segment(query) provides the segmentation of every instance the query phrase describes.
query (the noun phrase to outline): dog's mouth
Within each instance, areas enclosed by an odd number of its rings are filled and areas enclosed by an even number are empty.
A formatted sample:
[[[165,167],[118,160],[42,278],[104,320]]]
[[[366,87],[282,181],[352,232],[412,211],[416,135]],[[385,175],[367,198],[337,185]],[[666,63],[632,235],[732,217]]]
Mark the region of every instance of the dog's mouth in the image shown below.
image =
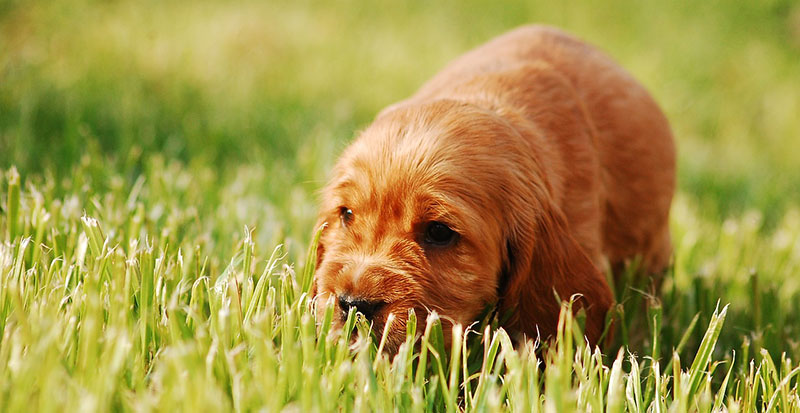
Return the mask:
[[[385,354],[391,357],[396,354],[402,344],[406,342],[410,329],[417,338],[423,333],[429,313],[435,312],[441,316],[441,311],[423,304],[409,297],[405,297],[389,301],[379,300],[366,301],[338,295],[334,293],[327,293],[328,297],[325,301],[319,302],[317,316],[320,321],[329,319],[334,330],[341,332],[347,331],[350,344],[355,345],[365,339],[369,340]],[[440,319],[440,323],[447,324],[446,317]],[[445,340],[450,335],[444,330]],[[408,324],[414,323],[413,328]],[[326,315],[328,311],[332,312]]]
[[[360,311],[349,309],[345,312],[340,307],[335,310],[338,316],[333,320],[334,328],[341,330],[348,329],[350,344],[355,345],[359,340],[371,339],[373,344],[377,346],[380,351],[390,356],[396,354],[402,344],[407,341],[409,323],[418,323],[418,318],[424,320],[426,312],[421,309],[403,306],[399,309],[397,304],[385,303],[368,317]],[[414,316],[409,316],[413,308]],[[419,335],[419,330],[415,335]]]

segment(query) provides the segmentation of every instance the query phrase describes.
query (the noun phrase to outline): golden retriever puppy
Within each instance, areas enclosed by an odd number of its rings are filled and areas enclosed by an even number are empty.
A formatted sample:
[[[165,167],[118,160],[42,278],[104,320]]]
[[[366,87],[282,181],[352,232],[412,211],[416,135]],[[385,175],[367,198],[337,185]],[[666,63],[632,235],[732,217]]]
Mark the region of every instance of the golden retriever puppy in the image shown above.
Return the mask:
[[[448,323],[469,325],[489,306],[496,306],[507,330],[518,336],[545,339],[556,331],[561,301],[579,294],[577,306],[587,311],[585,333],[590,344],[598,343],[613,298],[603,271],[622,265],[627,259],[640,258],[644,272],[657,273],[667,267],[671,254],[668,216],[675,183],[675,148],[667,119],[645,89],[623,69],[597,49],[557,29],[544,26],[527,26],[511,31],[454,60],[411,97],[384,110],[342,154],[322,195],[319,224],[327,223],[320,240],[313,291],[319,310],[335,304],[339,325],[351,307],[362,313],[380,334],[390,313],[396,317],[388,332],[386,349],[392,353],[404,341],[408,311],[413,308],[421,321],[434,309]]]

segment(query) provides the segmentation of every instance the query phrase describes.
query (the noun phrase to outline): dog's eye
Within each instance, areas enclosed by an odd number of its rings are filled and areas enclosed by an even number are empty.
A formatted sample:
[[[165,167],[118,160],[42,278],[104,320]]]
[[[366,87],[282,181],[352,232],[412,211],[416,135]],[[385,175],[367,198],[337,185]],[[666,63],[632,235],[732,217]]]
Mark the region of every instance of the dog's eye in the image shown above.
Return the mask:
[[[438,246],[447,246],[453,243],[457,237],[457,233],[443,223],[434,221],[427,226],[425,233],[425,242],[428,244]]]
[[[352,220],[353,216],[353,211],[350,209],[346,207],[340,207],[339,214],[340,212],[340,218],[343,226],[347,226]]]

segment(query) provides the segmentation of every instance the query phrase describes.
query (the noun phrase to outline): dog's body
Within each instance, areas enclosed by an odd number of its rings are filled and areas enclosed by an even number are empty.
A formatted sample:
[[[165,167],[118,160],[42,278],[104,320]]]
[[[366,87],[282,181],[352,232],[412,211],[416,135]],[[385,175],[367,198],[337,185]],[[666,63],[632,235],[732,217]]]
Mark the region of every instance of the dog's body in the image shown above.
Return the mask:
[[[668,217],[675,181],[675,148],[667,121],[651,97],[633,78],[601,52],[554,28],[532,25],[512,31],[456,59],[407,100],[385,109],[340,158],[331,183],[325,190],[320,220],[331,225],[322,235],[315,286],[317,294],[338,296],[340,308],[367,306],[375,323],[380,325],[391,312],[403,320],[408,309],[434,309],[453,322],[470,323],[489,304],[496,303],[512,316],[505,327],[530,336],[550,336],[555,330],[560,306],[552,292],[564,300],[577,293],[587,311],[586,335],[594,344],[603,330],[605,314],[614,300],[602,272],[639,256],[644,272],[658,273],[667,266],[671,252]],[[388,344],[400,344],[402,330],[390,335]],[[449,233],[448,243],[439,242]]]

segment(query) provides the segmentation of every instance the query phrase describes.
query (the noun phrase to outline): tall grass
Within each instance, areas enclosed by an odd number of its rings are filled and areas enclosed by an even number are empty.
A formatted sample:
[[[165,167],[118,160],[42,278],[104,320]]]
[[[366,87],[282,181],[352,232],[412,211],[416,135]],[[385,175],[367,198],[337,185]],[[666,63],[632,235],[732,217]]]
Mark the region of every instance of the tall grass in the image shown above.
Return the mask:
[[[289,263],[303,256],[297,250],[290,256],[285,247],[260,244],[256,228],[228,228],[225,215],[203,221],[180,210],[206,207],[182,205],[180,194],[161,188],[157,178],[167,172],[156,168],[136,185],[89,195],[84,205],[57,196],[54,182],[19,179],[16,171],[5,172],[0,267],[0,404],[4,411],[105,410],[265,410],[476,411],[667,411],[752,411],[777,408],[785,412],[800,408],[796,343],[797,323],[787,323],[771,334],[763,323],[777,323],[795,308],[795,301],[769,301],[770,291],[758,286],[744,294],[751,301],[770,302],[744,331],[750,303],[719,304],[712,287],[686,276],[695,262],[693,255],[714,247],[723,258],[740,256],[752,245],[734,241],[721,230],[717,238],[693,238],[687,227],[678,232],[675,271],[663,299],[632,299],[643,294],[625,285],[616,317],[629,343],[607,347],[604,354],[581,341],[580,324],[564,304],[556,340],[546,344],[516,343],[490,320],[454,331],[452,348],[444,349],[442,328],[435,314],[418,325],[410,322],[407,339],[394,359],[382,352],[381,337],[352,312],[340,333],[330,330],[331,310],[316,317],[309,291],[313,260],[298,269]],[[798,222],[781,224],[782,235],[770,240],[753,229],[743,235],[758,245],[770,245],[788,236],[796,242],[792,250],[771,249],[761,258],[767,271],[785,267],[795,272],[800,263]],[[210,248],[228,253],[208,254],[207,238],[213,227],[235,230],[239,235]],[[676,220],[697,231],[707,230],[679,199]],[[730,290],[753,285],[748,281],[720,277],[717,281]],[[166,218],[148,214],[148,205],[162,205]],[[221,196],[219,208],[225,209],[238,200]],[[670,289],[684,290],[680,297],[670,297]],[[725,226],[747,225],[748,217]],[[732,273],[741,270],[731,262]]]

